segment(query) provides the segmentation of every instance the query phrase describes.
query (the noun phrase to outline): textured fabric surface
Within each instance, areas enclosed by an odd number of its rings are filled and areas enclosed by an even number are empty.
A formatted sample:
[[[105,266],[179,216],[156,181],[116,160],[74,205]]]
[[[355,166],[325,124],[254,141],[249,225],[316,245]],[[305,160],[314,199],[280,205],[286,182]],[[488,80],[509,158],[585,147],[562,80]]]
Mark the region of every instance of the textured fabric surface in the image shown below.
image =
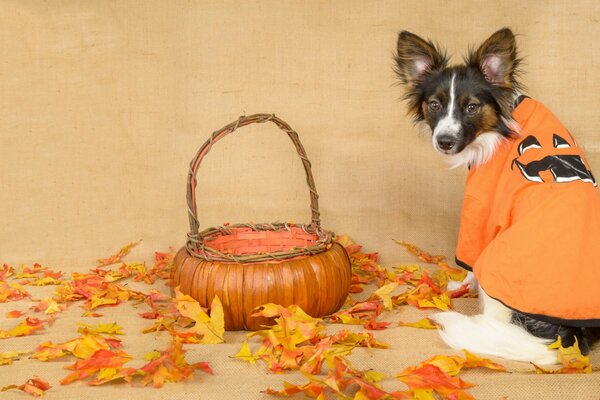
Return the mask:
[[[599,102],[598,98],[600,5],[597,1],[427,1],[197,1],[6,1],[0,2],[0,222],[0,261],[18,265],[37,261],[67,272],[86,271],[97,257],[109,254],[124,243],[143,238],[132,259],[149,259],[153,251],[183,244],[188,229],[185,180],[190,158],[210,134],[243,114],[275,113],[297,130],[312,163],[324,227],[348,234],[369,249],[381,251],[383,264],[398,263],[404,255],[390,239],[403,239],[435,252],[451,256],[456,242],[465,170],[450,170],[408,119],[392,69],[397,34],[402,28],[443,43],[458,62],[468,46],[478,44],[503,25],[516,31],[521,52],[526,58],[523,76],[529,95],[545,103],[574,134],[585,149],[592,172],[600,170]],[[202,163],[198,177],[199,220],[202,228],[225,222],[309,221],[309,199],[301,164],[290,141],[275,127],[249,126],[218,143]],[[197,375],[192,381],[155,391],[118,385],[90,388],[77,384],[53,389],[47,399],[144,398],[196,399],[261,398],[260,389],[280,386],[283,380],[301,381],[300,375],[276,375],[228,358],[239,349],[243,333],[229,333],[225,345],[192,347],[189,361],[211,361],[215,376]],[[473,370],[464,376],[479,385],[470,392],[481,399],[599,399],[599,373],[585,376],[537,376],[530,373],[499,374]],[[392,374],[435,354],[450,353],[435,332],[394,328],[377,334],[393,347],[383,351],[355,351],[351,361],[359,368],[371,367]],[[126,350],[138,357],[165,344],[165,337],[140,335],[143,322],[124,306],[106,314],[105,321],[117,320],[127,331]],[[23,381],[36,373],[56,384],[67,362],[40,363],[25,359],[10,367],[0,367],[0,386]],[[44,335],[0,341],[0,351],[29,348],[44,340],[61,340],[73,334],[82,311],[73,307]],[[392,321],[417,319],[416,311],[407,308],[390,317]],[[2,327],[8,326],[3,314],[14,307],[0,304]],[[0,393],[0,398],[24,398],[19,392]],[[474,301],[457,302],[459,309],[473,309]]]

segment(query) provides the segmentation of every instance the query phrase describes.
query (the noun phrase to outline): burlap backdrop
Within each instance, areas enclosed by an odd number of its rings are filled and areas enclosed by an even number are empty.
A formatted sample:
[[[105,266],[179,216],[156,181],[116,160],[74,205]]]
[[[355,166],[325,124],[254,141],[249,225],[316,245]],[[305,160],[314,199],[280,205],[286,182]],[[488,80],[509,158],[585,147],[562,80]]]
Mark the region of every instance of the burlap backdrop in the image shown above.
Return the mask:
[[[185,179],[190,158],[212,131],[236,119],[240,114],[275,113],[297,130],[312,161],[324,226],[354,238],[371,250],[380,250],[385,263],[395,263],[405,255],[390,239],[404,239],[437,253],[453,255],[465,170],[450,170],[408,119],[392,69],[397,34],[402,28],[441,42],[458,61],[468,46],[480,43],[499,27],[509,26],[519,34],[519,46],[525,60],[523,79],[530,95],[547,104],[584,145],[593,171],[600,171],[599,101],[600,61],[600,2],[588,1],[330,1],[5,1],[0,4],[0,225],[0,262],[17,263],[39,261],[65,271],[86,270],[96,257],[105,256],[131,240],[144,239],[132,258],[147,259],[153,251],[183,244],[188,229],[185,199]],[[290,141],[274,126],[245,127],[216,145],[200,168],[198,192],[201,227],[229,222],[309,221],[309,201],[301,164]],[[429,333],[419,350],[430,349],[429,338],[444,350],[435,333]],[[242,366],[214,383],[235,381]],[[200,386],[185,386],[193,399],[203,391]],[[502,377],[504,389],[514,382]],[[483,375],[483,380],[494,381],[497,376]],[[591,382],[595,376],[570,382]],[[268,386],[258,381],[257,390]]]

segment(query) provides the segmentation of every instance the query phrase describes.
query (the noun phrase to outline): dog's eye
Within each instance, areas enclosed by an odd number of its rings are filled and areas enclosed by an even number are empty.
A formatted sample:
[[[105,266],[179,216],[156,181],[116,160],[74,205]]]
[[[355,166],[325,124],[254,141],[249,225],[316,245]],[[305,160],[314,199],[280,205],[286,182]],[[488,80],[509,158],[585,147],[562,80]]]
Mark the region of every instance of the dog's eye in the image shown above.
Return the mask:
[[[434,100],[431,100],[428,104],[430,110],[435,112],[440,110],[441,109],[441,105],[438,101]]]
[[[472,114],[476,113],[479,109],[479,105],[474,103],[470,103],[472,104],[468,104],[468,105],[466,108],[466,112],[470,114]]]

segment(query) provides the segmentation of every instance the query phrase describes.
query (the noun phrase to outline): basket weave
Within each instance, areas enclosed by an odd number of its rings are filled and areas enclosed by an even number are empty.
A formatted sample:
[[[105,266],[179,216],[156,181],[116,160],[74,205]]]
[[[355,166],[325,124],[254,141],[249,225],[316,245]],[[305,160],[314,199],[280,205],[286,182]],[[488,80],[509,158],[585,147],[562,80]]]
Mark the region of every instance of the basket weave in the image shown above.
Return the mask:
[[[241,263],[256,262],[288,259],[300,256],[317,254],[326,250],[330,247],[332,240],[332,232],[322,229],[320,223],[320,216],[317,191],[315,185],[310,162],[296,132],[286,123],[272,114],[256,114],[249,116],[242,116],[236,121],[212,133],[210,137],[200,148],[190,164],[187,197],[190,231],[188,235],[187,248],[192,256],[206,260]],[[303,164],[310,193],[310,204],[312,219],[310,224],[298,225],[292,225],[278,222],[266,224],[239,224],[207,228],[200,232],[195,195],[195,190],[197,183],[196,174],[202,160],[216,142],[241,127],[254,123],[264,123],[271,122],[275,124],[287,134],[294,144]],[[299,228],[310,236],[316,235],[317,240],[311,240],[310,244],[272,251],[249,251],[237,254],[220,251],[212,244],[215,240],[226,235],[230,235],[242,228],[246,228],[253,232],[294,232]]]
[[[212,133],[210,137],[200,148],[190,163],[188,177],[187,198],[190,227],[187,243],[176,255],[172,272],[172,281],[182,292],[195,298],[204,307],[209,307],[214,296],[219,296],[223,304],[225,315],[225,330],[256,330],[272,323],[270,319],[251,317],[255,308],[266,303],[275,303],[285,306],[296,304],[315,317],[331,314],[342,306],[348,294],[351,280],[350,260],[343,246],[332,240],[333,233],[321,227],[317,192],[311,170],[311,165],[296,132],[282,120],[271,114],[257,114],[241,117],[236,121]],[[227,135],[248,124],[272,122],[287,134],[294,144],[303,164],[310,195],[311,222],[307,224],[270,223],[256,224],[246,223],[208,228],[200,231],[195,194],[197,185],[196,174],[203,159],[215,143]]]

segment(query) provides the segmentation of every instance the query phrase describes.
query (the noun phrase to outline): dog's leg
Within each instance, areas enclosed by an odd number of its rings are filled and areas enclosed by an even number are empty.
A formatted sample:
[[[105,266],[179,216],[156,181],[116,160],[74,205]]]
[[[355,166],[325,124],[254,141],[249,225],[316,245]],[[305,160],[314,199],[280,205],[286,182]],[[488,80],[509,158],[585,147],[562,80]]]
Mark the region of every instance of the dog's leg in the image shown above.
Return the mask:
[[[466,349],[475,353],[491,355],[513,360],[533,362],[540,365],[557,363],[556,353],[546,347],[552,340],[536,337],[531,334],[521,327],[511,323],[512,312],[502,304],[486,295],[480,287],[480,294],[484,308],[483,314],[472,316],[468,316],[455,312],[446,312],[435,314],[429,318],[443,327],[439,331],[443,340],[451,347],[457,349]]]
[[[469,291],[476,293],[478,290],[478,286],[477,281],[473,272],[468,271],[466,277],[461,281],[449,280],[447,284],[447,289],[451,291],[457,290],[465,284],[469,284]]]
[[[554,340],[559,336],[561,337],[561,344],[565,347],[570,347],[577,341],[581,351],[584,355],[588,354],[592,345],[598,338],[597,336],[599,332],[593,328],[581,328],[555,324],[539,320],[527,315],[517,312],[513,312],[512,318],[511,322],[522,327],[532,334],[538,337]]]

